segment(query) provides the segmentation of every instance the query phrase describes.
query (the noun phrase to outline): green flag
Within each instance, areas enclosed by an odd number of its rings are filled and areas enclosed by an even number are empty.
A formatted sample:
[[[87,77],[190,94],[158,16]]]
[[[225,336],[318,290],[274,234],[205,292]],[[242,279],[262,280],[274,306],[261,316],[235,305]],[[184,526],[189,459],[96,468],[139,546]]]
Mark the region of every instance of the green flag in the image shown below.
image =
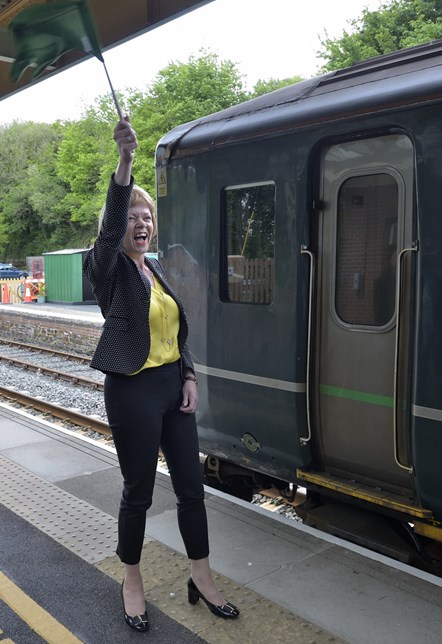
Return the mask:
[[[27,67],[32,64],[36,65],[35,69],[32,74],[33,79],[38,78],[47,66],[53,65],[60,56],[74,49],[80,49],[95,56],[104,63],[91,16],[84,0],[54,2],[50,4],[32,6],[19,13],[10,23],[10,28],[16,47],[16,57],[9,74],[11,81],[17,82]]]

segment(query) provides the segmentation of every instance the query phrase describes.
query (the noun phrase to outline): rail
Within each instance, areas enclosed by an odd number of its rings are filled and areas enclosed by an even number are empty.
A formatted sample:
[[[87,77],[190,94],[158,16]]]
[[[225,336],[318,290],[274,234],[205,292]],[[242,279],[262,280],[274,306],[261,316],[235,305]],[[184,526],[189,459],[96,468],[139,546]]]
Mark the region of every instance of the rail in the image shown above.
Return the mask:
[[[76,411],[76,410],[65,408],[61,406],[32,396],[20,391],[8,387],[0,386],[0,395],[10,400],[29,407],[52,416],[99,433],[111,437],[111,431],[107,423]]]
[[[2,344],[7,345],[14,346],[25,349],[43,353],[47,353],[69,359],[84,362],[88,362],[91,360],[91,356],[82,355],[80,354],[74,354],[57,350],[49,347],[45,347],[37,345],[16,341],[6,338],[0,338],[0,347]]]
[[[396,289],[396,307],[397,315],[395,339],[394,377],[393,410],[393,430],[394,458],[398,467],[412,474],[413,472],[413,466],[401,462],[399,454],[399,431],[398,412],[400,404],[399,395],[399,378],[400,336],[402,324],[402,311],[401,307],[402,301],[401,295],[404,269],[403,263],[406,253],[416,253],[419,249],[419,243],[417,240],[412,243],[410,248],[405,248],[399,253],[398,260],[398,269]]]
[[[92,387],[101,390],[105,389],[103,383],[93,379],[82,376],[76,375],[27,361],[16,357],[6,356],[0,354],[0,361],[28,370],[34,371],[57,378],[85,386]],[[56,352],[51,350],[47,350],[46,353],[66,357],[66,355],[61,352]],[[15,343],[16,345],[23,346],[19,343]]]
[[[313,299],[314,291],[315,269],[315,258],[313,254],[308,248],[308,246],[303,244],[300,249],[300,253],[309,257],[310,264],[309,279],[308,319],[307,326],[307,344],[306,367],[306,407],[307,429],[307,436],[300,437],[300,442],[303,447],[311,441],[312,435],[311,407],[312,403],[311,396],[311,354],[312,336],[313,314]]]

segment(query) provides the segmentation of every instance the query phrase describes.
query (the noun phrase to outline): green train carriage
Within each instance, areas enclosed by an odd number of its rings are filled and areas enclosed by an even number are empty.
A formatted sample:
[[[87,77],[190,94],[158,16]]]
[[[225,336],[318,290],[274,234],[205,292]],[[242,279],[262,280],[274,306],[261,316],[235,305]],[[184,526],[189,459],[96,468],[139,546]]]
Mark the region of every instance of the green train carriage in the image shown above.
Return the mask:
[[[423,553],[427,540],[442,541],[442,334],[438,331],[442,317],[442,220],[440,197],[442,182],[442,41],[378,58],[294,85],[175,128],[159,141],[156,155],[160,258],[187,307],[190,329],[189,345],[198,371],[200,403],[197,417],[202,451],[208,455],[206,472],[219,481],[250,478],[252,487],[271,481],[281,487],[307,487],[307,500],[302,511],[305,520],[343,535],[352,521],[348,512],[335,530],[320,514],[332,502],[335,519],[347,505],[372,517],[373,512],[400,527],[412,545]]]

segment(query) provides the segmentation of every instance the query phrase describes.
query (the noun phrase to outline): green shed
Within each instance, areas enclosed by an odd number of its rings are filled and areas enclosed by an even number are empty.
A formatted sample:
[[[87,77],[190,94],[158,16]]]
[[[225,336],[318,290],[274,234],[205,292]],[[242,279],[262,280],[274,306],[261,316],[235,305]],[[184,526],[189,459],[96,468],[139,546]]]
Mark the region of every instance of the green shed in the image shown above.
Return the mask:
[[[83,275],[82,267],[83,261],[88,249],[64,249],[64,250],[49,252],[43,254],[44,258],[45,280],[46,290],[46,299],[50,302],[68,302],[74,304],[87,303],[96,304],[95,298],[92,292],[92,288],[89,282]]]

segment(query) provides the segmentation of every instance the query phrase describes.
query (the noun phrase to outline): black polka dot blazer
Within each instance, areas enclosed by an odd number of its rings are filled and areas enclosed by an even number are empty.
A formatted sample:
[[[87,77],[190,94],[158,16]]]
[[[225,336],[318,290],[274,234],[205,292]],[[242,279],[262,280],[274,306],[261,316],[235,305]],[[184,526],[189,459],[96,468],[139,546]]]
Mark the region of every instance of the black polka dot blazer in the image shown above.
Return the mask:
[[[108,191],[106,203],[106,211],[99,235],[93,247],[86,255],[83,266],[84,273],[91,283],[96,298],[105,319],[103,330],[92,359],[90,366],[100,371],[124,374],[130,374],[140,369],[146,361],[150,350],[149,310],[151,289],[149,281],[145,279],[133,260],[120,249],[126,230],[133,182],[128,186],[120,186],[114,182],[112,177]],[[180,300],[168,284],[165,274],[159,262],[145,259],[147,264],[161,284],[178,305],[180,317],[178,345],[181,356],[182,369],[189,368],[195,370],[186,343],[188,332],[188,327],[183,306]]]

